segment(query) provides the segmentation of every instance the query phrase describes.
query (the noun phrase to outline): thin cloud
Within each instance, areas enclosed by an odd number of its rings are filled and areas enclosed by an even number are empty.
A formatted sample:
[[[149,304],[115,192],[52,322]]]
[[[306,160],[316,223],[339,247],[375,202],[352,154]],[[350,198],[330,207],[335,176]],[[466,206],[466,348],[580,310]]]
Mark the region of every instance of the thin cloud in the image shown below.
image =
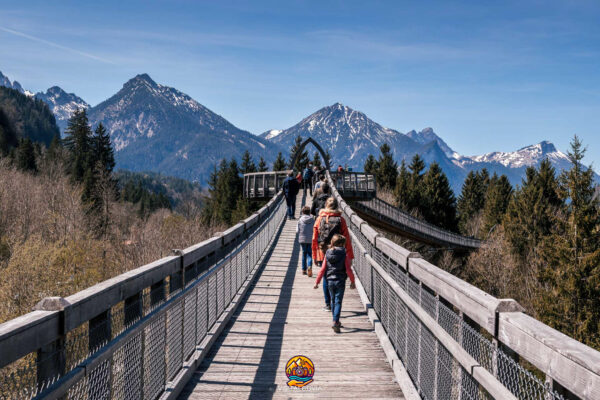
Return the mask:
[[[115,65],[115,63],[111,61],[94,55],[89,53],[84,52],[65,46],[52,42],[33,36],[24,33],[0,26],[0,30],[11,34],[44,44],[57,48],[95,60],[101,62],[110,64]]]

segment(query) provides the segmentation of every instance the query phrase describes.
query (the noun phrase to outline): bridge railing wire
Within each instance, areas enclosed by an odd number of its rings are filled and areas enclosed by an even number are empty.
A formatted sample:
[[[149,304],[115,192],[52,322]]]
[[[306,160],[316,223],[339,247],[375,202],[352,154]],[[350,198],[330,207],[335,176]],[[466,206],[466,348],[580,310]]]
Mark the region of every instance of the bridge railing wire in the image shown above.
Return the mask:
[[[146,288],[136,299],[121,302],[107,310],[108,316],[97,323],[89,321],[68,333],[65,339],[65,348],[59,356],[66,357],[64,373],[42,381],[39,376],[44,362],[56,362],[57,351],[46,355],[44,360],[31,353],[0,370],[0,399],[53,398],[82,399],[155,399],[168,388],[181,373],[184,366],[195,352],[201,351],[209,338],[208,334],[250,276],[284,220],[285,211],[279,194],[278,200],[260,222],[244,232],[240,239],[212,254],[209,260],[204,260],[205,268],[195,265],[201,272],[198,277],[182,285],[177,275],[171,275],[165,283]]]
[[[456,310],[451,304],[427,287],[373,244],[355,223],[356,217],[350,216],[340,195],[334,193],[342,205],[343,215],[349,226],[355,251],[354,269],[399,358],[403,363],[415,387],[423,399],[484,399],[493,398],[482,383],[458,361],[455,349],[444,346],[436,334],[431,331],[415,313],[415,307],[425,312],[451,339],[461,349],[493,377],[492,389],[504,388],[517,399],[552,400],[564,400],[563,396],[529,370],[520,364],[512,352],[505,352],[498,343],[482,334],[478,326]],[[398,293],[403,293],[414,301],[412,309]],[[397,285],[392,288],[390,281]]]

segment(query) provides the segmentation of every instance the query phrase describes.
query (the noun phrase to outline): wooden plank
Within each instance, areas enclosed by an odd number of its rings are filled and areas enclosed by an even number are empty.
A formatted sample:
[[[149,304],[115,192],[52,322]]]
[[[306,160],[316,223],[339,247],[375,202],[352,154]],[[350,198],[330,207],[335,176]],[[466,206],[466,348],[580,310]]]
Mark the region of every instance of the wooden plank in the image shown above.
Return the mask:
[[[516,312],[499,314],[499,340],[571,392],[584,399],[600,399],[600,352],[593,349],[547,326],[524,313]]]
[[[342,312],[342,334],[335,334],[331,328],[331,313],[322,310],[324,303],[322,288],[313,289],[314,279],[301,274],[299,245],[296,241],[295,227],[297,221],[287,221],[283,231],[270,259],[265,261],[266,267],[219,339],[215,348],[200,366],[180,397],[184,399],[205,398],[276,398],[279,394],[282,398],[315,397],[346,397],[350,391],[361,398],[403,398],[401,390],[360,300],[357,291],[346,288]],[[300,354],[306,355],[314,362],[316,372],[313,383],[306,387],[311,392],[289,389],[286,384],[285,365],[291,357]]]

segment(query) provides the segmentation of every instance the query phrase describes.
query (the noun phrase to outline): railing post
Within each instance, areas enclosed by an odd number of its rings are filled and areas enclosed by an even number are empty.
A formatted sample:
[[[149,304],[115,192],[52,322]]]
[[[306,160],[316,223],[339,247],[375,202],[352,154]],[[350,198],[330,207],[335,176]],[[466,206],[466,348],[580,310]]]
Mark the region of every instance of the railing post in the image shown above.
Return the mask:
[[[435,340],[434,353],[435,356],[434,361],[434,382],[433,399],[436,400],[438,399],[438,391],[439,369],[439,340]],[[435,306],[435,320],[439,323],[439,315],[440,301],[439,294],[436,293],[435,297],[436,301]]]
[[[112,310],[108,309],[103,312],[99,314],[95,317],[89,320],[89,351],[93,352],[109,341],[110,341],[112,332],[111,331],[111,311]]]
[[[164,279],[154,284],[150,288],[150,307],[151,309],[155,306],[163,302],[166,298],[165,293],[165,281]]]
[[[56,378],[63,375],[66,371],[66,353],[65,340],[66,336],[64,308],[70,304],[63,297],[49,297],[41,300],[34,308],[34,310],[43,311],[60,311],[61,315],[60,317],[61,333],[57,340],[44,346],[37,350],[37,385],[39,391],[43,390],[46,386]]]

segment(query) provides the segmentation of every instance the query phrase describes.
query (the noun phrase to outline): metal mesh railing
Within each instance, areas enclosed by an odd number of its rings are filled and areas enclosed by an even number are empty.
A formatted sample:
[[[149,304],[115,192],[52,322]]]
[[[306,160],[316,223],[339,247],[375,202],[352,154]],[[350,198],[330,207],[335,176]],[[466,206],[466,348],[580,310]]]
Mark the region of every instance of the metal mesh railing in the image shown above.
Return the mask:
[[[68,334],[67,343],[73,350],[67,364],[69,372],[61,378],[38,387],[35,372],[38,362],[32,354],[32,360],[14,369],[14,373],[2,375],[0,379],[1,390],[0,399],[14,399],[31,398],[37,395],[71,399],[156,399],[181,372],[185,363],[207,338],[207,334],[230,304],[260,260],[284,220],[285,210],[280,200],[266,219],[243,240],[236,244],[204,274],[186,285],[168,294],[164,286],[145,290],[138,301],[123,302],[111,309],[107,325],[100,323],[92,327],[90,321]],[[113,327],[113,332],[106,332],[107,326]],[[97,341],[92,331],[98,331]]]
[[[515,396],[520,399],[537,400],[564,400],[562,396],[547,385],[502,349],[493,341],[481,333],[450,306],[416,280],[404,269],[398,265],[370,242],[352,221],[349,215],[343,212],[351,233],[356,256],[353,265],[371,303],[414,384],[423,399],[485,399],[490,397],[476,380],[467,372],[461,366],[451,354],[422,323],[406,305],[372,265],[373,261],[431,317],[473,358]]]

